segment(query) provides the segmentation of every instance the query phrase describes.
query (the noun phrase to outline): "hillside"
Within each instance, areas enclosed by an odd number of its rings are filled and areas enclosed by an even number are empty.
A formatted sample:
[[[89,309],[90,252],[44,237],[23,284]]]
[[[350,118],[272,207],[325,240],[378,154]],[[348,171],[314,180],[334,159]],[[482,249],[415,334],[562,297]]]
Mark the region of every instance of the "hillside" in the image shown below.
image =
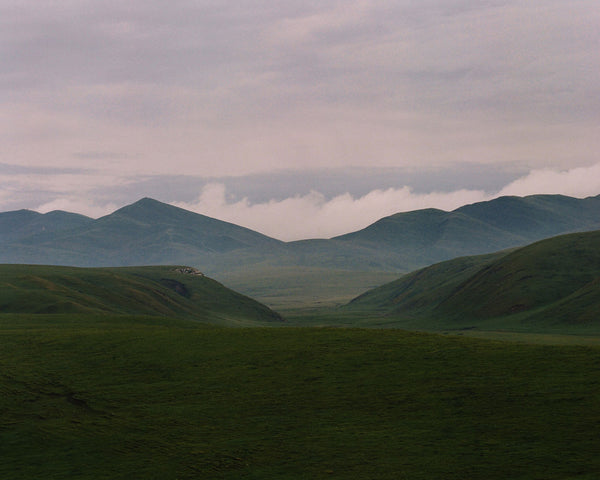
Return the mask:
[[[404,276],[397,280],[368,292],[355,299],[346,307],[350,310],[370,311],[415,320],[444,320],[449,326],[467,323],[471,325],[496,319],[519,324],[523,328],[531,328],[556,326],[600,329],[600,230],[554,237],[520,248],[491,255],[460,258],[433,265]]]
[[[243,324],[281,321],[279,315],[257,302],[233,291],[213,280],[188,267],[132,267],[110,268],[83,268],[30,265],[0,265],[0,314],[85,314],[148,315],[199,320],[203,322],[226,324]]]
[[[344,303],[368,288],[385,283],[395,276],[438,262],[461,256],[481,254],[524,245],[547,237],[575,231],[588,231],[600,228],[600,196],[578,199],[557,195],[535,195],[527,197],[506,197],[465,206],[451,212],[429,209],[400,213],[384,218],[361,230],[329,239],[312,239],[290,242],[283,242],[248,229],[146,198],[96,220],[63,212],[42,215],[27,211],[0,213],[0,263],[49,264],[79,266],[116,266],[184,264],[196,267],[236,290],[276,306]],[[315,276],[323,281],[323,289],[315,289]]]

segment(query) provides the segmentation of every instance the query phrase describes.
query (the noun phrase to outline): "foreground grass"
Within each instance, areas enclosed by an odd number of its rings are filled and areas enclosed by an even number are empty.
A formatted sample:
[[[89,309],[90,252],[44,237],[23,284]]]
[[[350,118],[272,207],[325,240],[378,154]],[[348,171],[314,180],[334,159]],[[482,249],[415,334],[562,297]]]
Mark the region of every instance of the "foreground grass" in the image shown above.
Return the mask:
[[[528,345],[388,330],[296,328],[229,329],[201,326],[180,321],[164,324],[150,318],[14,317],[0,316],[0,459],[1,479],[43,478],[112,479],[259,478],[480,479],[591,479],[600,476],[597,433],[600,426],[600,347]]]

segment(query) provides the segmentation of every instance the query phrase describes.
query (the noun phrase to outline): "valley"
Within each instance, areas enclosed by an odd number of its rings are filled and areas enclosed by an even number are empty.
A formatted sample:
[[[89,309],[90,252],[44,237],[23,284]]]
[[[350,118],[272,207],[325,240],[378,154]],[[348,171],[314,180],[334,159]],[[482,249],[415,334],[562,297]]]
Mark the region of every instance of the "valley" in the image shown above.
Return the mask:
[[[0,477],[8,479],[242,478],[503,479],[593,479],[600,473],[595,425],[600,424],[600,236],[592,215],[576,202],[590,231],[565,234],[581,220],[533,226],[499,207],[523,203],[509,199],[492,205],[502,213],[483,227],[474,219],[486,205],[452,215],[434,211],[414,212],[385,219],[347,237],[286,243],[147,199],[97,221],[70,215],[0,214],[3,253],[18,251],[35,259],[54,258],[55,265],[8,263],[0,265],[0,407],[4,413],[0,421]],[[562,198],[528,198],[526,204],[541,205],[572,201]],[[494,237],[501,250],[480,253],[484,240]],[[523,233],[502,238],[499,232],[512,226]],[[73,263],[98,261],[99,265],[57,265],[69,257]],[[558,230],[563,234],[539,240],[537,235]],[[196,261],[159,264],[188,256]],[[470,255],[442,257],[466,250],[473,249]],[[481,226],[479,234],[464,224]]]
[[[291,242],[283,242],[242,227],[174,207],[147,197],[96,220],[64,212],[53,212],[43,215],[28,211],[0,212],[0,263],[47,264],[84,267],[158,265],[191,265],[235,290],[279,308],[343,304],[367,290],[422,267],[461,256],[482,254],[525,245],[541,239],[570,232],[600,229],[600,196],[579,199],[558,195],[535,195],[527,197],[504,197],[459,208],[451,212],[431,209],[400,213],[384,218],[361,230],[330,239],[313,239]],[[321,289],[315,287],[315,277],[325,286]]]

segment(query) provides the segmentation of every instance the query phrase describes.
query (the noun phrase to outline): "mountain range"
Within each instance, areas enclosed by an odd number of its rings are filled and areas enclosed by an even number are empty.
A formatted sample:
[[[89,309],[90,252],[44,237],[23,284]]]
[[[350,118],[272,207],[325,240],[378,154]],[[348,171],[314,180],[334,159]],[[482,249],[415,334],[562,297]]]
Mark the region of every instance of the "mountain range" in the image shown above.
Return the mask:
[[[600,195],[581,199],[558,195],[535,195],[526,197],[503,197],[462,207],[450,212],[428,209],[402,213],[383,218],[361,230],[332,238],[283,242],[246,228],[175,207],[147,197],[98,219],[61,211],[41,214],[27,210],[0,213],[0,263],[45,264],[72,266],[117,266],[185,264],[193,266],[243,293],[258,297],[267,290],[273,295],[292,284],[301,290],[313,288],[315,273],[324,281],[319,291],[332,292],[331,296],[349,299],[367,289],[390,280],[396,275],[459,256],[481,254],[524,245],[545,238],[565,233],[600,229]],[[257,284],[256,278],[264,279],[262,284]]]

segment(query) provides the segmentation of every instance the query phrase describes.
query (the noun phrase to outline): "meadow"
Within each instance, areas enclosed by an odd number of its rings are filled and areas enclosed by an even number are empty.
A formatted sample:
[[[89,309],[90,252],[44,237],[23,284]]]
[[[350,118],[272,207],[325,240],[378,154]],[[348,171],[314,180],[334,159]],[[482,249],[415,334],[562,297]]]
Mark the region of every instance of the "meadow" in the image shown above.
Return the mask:
[[[597,479],[600,475],[597,432],[600,426],[600,347],[538,345],[383,329],[330,328],[224,328],[181,319],[120,315],[4,315],[0,315],[0,411],[0,477],[4,479],[42,478],[47,479],[190,479],[194,478],[249,479],[367,478],[372,479]]]

